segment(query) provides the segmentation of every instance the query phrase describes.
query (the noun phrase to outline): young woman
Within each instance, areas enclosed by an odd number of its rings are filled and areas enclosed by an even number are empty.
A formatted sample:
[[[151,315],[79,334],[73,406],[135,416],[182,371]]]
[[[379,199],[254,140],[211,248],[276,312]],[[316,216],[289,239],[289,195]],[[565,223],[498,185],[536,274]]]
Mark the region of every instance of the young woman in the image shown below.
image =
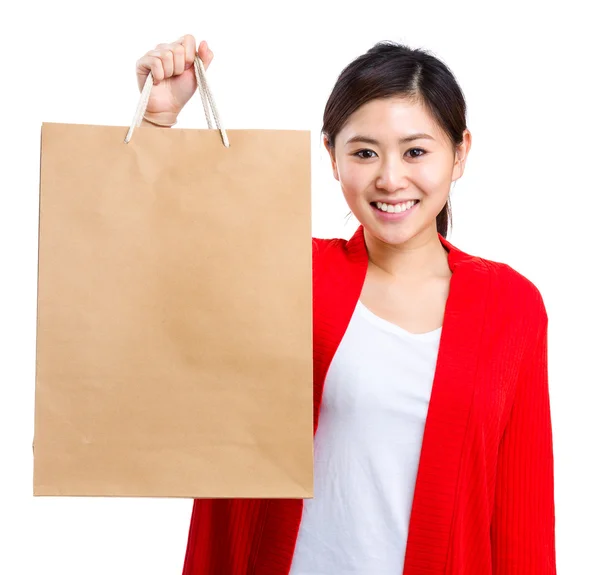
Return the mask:
[[[194,504],[183,575],[554,575],[556,571],[552,433],[547,373],[547,314],[538,288],[507,265],[466,254],[447,241],[450,184],[462,176],[471,143],[463,94],[450,70],[431,54],[390,43],[379,44],[344,68],[324,109],[323,134],[335,176],[351,209],[361,225],[350,241],[313,239],[315,454],[315,495],[313,500],[196,500]],[[140,89],[151,69],[155,80],[144,125],[171,125],[195,90],[195,39],[190,34],[173,43],[159,45],[136,63]],[[214,56],[204,41],[197,52],[207,68]]]

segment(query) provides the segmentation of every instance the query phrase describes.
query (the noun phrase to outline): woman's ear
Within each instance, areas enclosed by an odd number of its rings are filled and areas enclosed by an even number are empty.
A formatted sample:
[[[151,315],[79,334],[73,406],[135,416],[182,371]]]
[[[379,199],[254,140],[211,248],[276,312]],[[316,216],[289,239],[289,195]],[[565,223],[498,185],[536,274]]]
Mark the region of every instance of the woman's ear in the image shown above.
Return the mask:
[[[463,133],[463,142],[458,147],[456,151],[454,164],[453,168],[452,179],[453,182],[459,179],[463,175],[466,161],[471,145],[472,140],[470,131],[466,128]]]
[[[335,150],[329,141],[328,137],[324,135],[323,141],[324,145],[327,150],[329,154],[333,172],[334,178],[339,181],[339,175],[337,167],[337,163],[335,157]]]

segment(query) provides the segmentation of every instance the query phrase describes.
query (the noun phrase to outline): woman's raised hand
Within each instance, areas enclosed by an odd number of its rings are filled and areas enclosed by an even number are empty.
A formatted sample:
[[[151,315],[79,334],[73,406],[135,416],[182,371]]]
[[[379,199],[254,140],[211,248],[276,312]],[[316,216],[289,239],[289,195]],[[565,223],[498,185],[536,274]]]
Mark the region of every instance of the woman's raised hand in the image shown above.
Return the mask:
[[[148,75],[152,71],[154,82],[145,114],[148,119],[165,124],[171,124],[175,122],[179,113],[193,95],[197,88],[194,66],[196,52],[201,59],[206,70],[214,57],[206,42],[202,41],[196,50],[196,39],[189,34],[182,37],[178,41],[166,44],[158,44],[155,49],[149,51],[136,62],[136,70],[138,85],[141,92]]]

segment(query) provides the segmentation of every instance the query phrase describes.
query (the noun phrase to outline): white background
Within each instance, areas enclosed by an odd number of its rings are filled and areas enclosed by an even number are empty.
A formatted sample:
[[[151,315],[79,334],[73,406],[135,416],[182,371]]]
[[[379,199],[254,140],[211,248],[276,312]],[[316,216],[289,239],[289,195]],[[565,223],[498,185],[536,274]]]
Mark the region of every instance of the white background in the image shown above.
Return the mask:
[[[164,2],[149,0],[86,2],[56,0],[49,2],[6,3],[0,10],[0,147],[0,574],[179,574],[182,568],[191,504],[186,500],[33,498],[32,493],[32,450],[34,397],[39,149],[41,121],[128,126],[138,101],[134,62],[159,42],[171,42],[187,32],[208,41],[216,56],[208,75],[226,126],[233,128],[296,128],[313,130],[314,236],[351,236],[357,221],[346,219],[347,209],[319,138],[324,104],[341,68],[379,40],[390,39],[431,50],[451,67],[466,95],[473,144],[465,174],[453,188],[454,228],[448,239],[463,251],[508,263],[533,281],[543,294],[549,316],[550,381],[555,449],[558,573],[599,573],[600,512],[599,307],[597,227],[599,215],[600,120],[598,80],[600,41],[592,12],[595,3],[576,0],[565,3],[505,1],[491,8],[488,3],[462,0],[451,2],[360,1],[278,2],[229,0]],[[200,98],[194,97],[180,118],[179,128],[205,127]]]

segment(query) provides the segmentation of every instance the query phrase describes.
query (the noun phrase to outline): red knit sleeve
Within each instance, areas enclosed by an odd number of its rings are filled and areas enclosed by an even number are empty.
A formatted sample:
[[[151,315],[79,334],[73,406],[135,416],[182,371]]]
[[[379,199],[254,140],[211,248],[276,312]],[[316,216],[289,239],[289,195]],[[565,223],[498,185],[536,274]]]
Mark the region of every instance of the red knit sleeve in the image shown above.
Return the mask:
[[[491,540],[494,575],[556,575],[553,445],[548,382],[547,351],[547,314],[540,296],[541,309],[530,344],[523,358],[511,413],[499,447],[497,469],[495,503],[491,527]]]

